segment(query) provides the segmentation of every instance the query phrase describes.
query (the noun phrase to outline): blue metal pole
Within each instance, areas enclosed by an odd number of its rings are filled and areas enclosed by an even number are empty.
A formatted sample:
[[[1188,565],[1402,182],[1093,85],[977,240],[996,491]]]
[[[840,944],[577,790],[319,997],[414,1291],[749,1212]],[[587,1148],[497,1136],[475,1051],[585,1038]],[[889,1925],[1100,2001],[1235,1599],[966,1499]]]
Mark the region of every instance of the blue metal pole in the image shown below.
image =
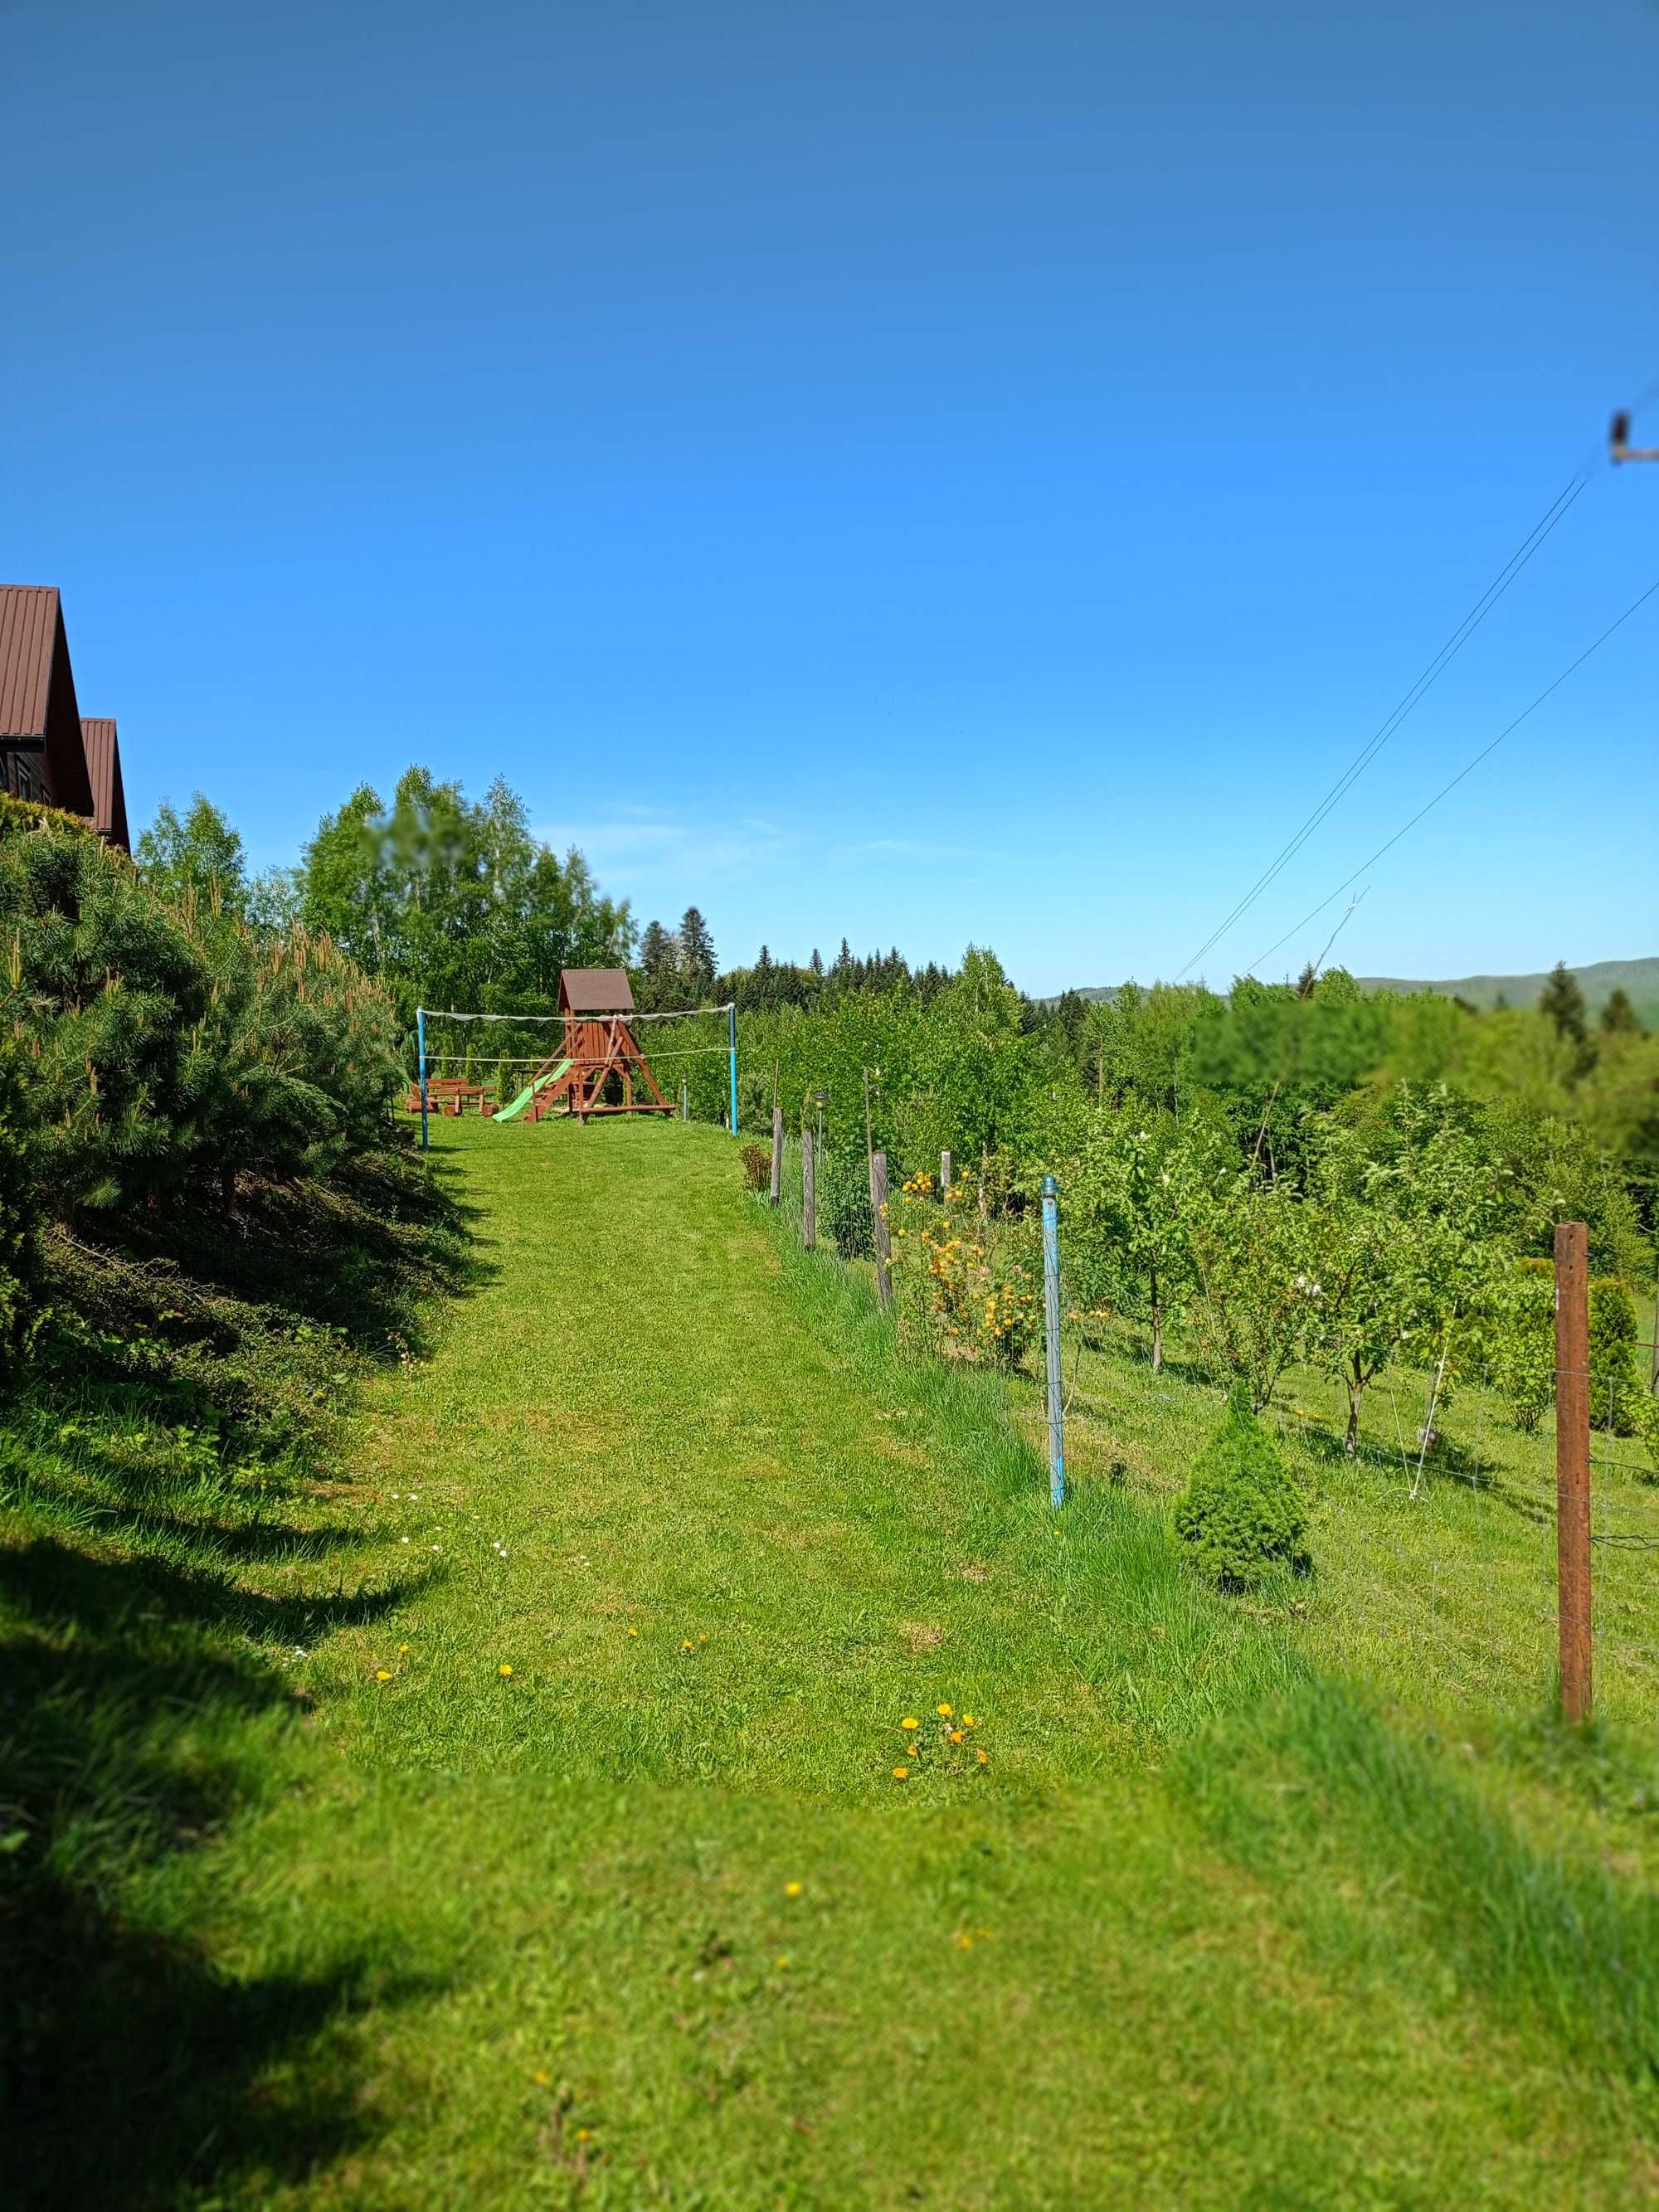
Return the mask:
[[[1058,1185],[1053,1175],[1045,1175],[1041,1183],[1048,1418],[1051,1504],[1057,1509],[1063,1502],[1065,1491],[1062,1425],[1063,1421],[1060,1331],[1060,1292],[1057,1212]]]
[[[429,1150],[427,1064],[424,1045],[424,1009],[417,1006],[416,1013],[417,1057],[421,1119],[421,1143],[423,1152]]]
[[[734,1001],[728,1005],[730,1127],[734,1138],[738,1132],[738,1054],[736,1009]]]

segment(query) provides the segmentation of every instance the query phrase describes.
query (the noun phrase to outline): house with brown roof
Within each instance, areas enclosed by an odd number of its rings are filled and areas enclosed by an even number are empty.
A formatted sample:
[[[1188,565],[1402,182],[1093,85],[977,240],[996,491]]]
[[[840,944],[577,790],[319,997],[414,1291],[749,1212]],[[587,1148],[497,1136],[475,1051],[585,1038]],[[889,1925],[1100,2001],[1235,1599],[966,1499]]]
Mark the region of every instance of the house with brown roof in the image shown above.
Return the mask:
[[[0,789],[15,799],[46,805],[86,818],[109,841],[128,850],[129,836],[115,722],[107,719],[82,720],[79,711],[58,592],[54,586],[0,586]]]

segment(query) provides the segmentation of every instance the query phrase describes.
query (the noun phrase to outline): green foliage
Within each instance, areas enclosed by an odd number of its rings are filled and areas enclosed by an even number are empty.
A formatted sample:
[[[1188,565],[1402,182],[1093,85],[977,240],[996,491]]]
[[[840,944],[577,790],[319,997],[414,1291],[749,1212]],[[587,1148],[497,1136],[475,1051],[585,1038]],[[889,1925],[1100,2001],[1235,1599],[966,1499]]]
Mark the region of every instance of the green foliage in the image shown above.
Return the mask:
[[[868,1258],[874,1255],[873,1218],[870,1200],[868,1158],[862,1147],[844,1144],[825,1146],[815,1163],[815,1197],[820,1231],[832,1238],[837,1251],[843,1259]]]
[[[1097,1109],[1087,1117],[1082,1146],[1066,1170],[1068,1281],[1073,1299],[1091,1310],[1109,1310],[1129,1316],[1148,1328],[1153,1370],[1161,1369],[1166,1328],[1182,1314],[1197,1285],[1189,1230],[1191,1218],[1219,1163],[1218,1138],[1206,1127],[1137,1103],[1120,1109]]]
[[[140,836],[133,857],[146,884],[164,899],[176,904],[189,895],[205,901],[214,897],[227,911],[243,913],[248,893],[242,839],[222,811],[198,791],[182,820],[168,799],[161,800],[154,823]]]
[[[210,889],[168,897],[120,855],[81,830],[0,825],[0,927],[10,939],[12,1040],[25,1072],[33,1175],[44,1206],[58,1214],[172,1201],[206,1187],[229,1197],[238,1172],[282,1177],[320,1171],[383,1140],[387,1103],[398,1080],[399,1024],[392,1004],[326,941],[298,933],[283,943],[259,941]]]
[[[524,801],[498,778],[478,804],[467,801],[459,783],[437,781],[423,769],[411,768],[400,778],[389,811],[372,788],[361,786],[338,813],[325,817],[301,858],[300,906],[306,925],[327,935],[392,994],[406,1026],[417,1003],[468,1011],[551,1010],[562,967],[621,964],[632,949],[633,933],[628,907],[600,896],[580,854],[574,850],[562,861],[531,835]]]
[[[1306,1544],[1307,1513],[1304,1499],[1251,1407],[1247,1387],[1236,1382],[1222,1422],[1197,1462],[1176,1510],[1175,1526],[1202,1576],[1226,1591],[1252,1588],[1272,1569],[1284,1567],[1305,1574],[1312,1565]]]
[[[33,1167],[33,1116],[27,1093],[23,1056],[15,1036],[0,1037],[0,1382],[9,1381],[19,1354],[29,1341],[40,1317],[37,1230],[39,1207]]]
[[[1555,1291],[1553,1265],[1547,1261],[1534,1258],[1516,1261],[1495,1284],[1484,1331],[1486,1364],[1492,1383],[1504,1401],[1516,1427],[1529,1434],[1538,1427],[1553,1402],[1554,1384]]]
[[[1638,1328],[1634,1304],[1627,1285],[1614,1277],[1600,1277],[1590,1281],[1588,1293],[1590,1416],[1592,1425],[1624,1436],[1634,1433],[1636,1402],[1644,1392],[1636,1358]]]

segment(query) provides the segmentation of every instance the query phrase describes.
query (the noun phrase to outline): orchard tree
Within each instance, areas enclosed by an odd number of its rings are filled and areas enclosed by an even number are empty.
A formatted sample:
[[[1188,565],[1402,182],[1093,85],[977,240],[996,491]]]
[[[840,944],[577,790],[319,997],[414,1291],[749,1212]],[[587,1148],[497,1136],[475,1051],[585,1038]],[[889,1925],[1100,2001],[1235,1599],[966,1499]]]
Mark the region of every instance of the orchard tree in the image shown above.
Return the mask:
[[[1146,1323],[1149,1329],[1152,1370],[1163,1370],[1165,1327],[1182,1313],[1195,1285],[1188,1228],[1194,1198],[1220,1164],[1214,1140],[1206,1129],[1133,1108],[1092,1115],[1080,1153],[1066,1180],[1076,1291],[1090,1304],[1107,1304]]]
[[[1309,1143],[1307,1339],[1309,1352],[1341,1381],[1348,1401],[1345,1450],[1356,1454],[1364,1392],[1402,1351],[1435,1366],[1437,1394],[1443,1380],[1453,1327],[1491,1289],[1508,1256],[1494,1235],[1505,1211],[1505,1170],[1484,1141],[1478,1116],[1443,1086],[1426,1095],[1402,1085],[1379,1123],[1369,1127],[1322,1116]]]

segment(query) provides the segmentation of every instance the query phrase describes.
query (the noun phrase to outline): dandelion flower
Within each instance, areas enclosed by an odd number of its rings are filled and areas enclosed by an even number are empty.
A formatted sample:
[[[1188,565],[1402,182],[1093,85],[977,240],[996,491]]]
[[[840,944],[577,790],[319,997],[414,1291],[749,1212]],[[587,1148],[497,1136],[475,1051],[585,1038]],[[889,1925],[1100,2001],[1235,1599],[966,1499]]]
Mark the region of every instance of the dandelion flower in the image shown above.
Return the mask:
[[[919,1723],[915,1717],[906,1717],[902,1720],[900,1724],[902,1729],[907,1730],[913,1730],[918,1728]]]
[[[988,1756],[983,1750],[976,1750],[976,1759],[978,1764],[982,1766],[988,1764]]]
[[[627,1634],[631,1638],[637,1638],[638,1632],[636,1628],[630,1626],[627,1629]]]
[[[574,2140],[580,2143],[585,2143],[592,2140],[593,2132],[590,2128],[580,2127],[574,2132]]]
[[[906,1765],[896,1765],[892,1771],[893,1778],[902,1781],[907,1778],[910,1771]]]
[[[950,1731],[948,1739],[952,1744],[958,1745],[962,1743],[964,1738],[964,1731],[961,1727]]]
[[[399,1654],[406,1654],[410,1649],[409,1643],[404,1643],[399,1644],[398,1648]]]
[[[780,1954],[775,1960],[776,1969],[780,1971],[787,1970],[790,1963],[787,1954]]]
[[[963,1952],[968,1952],[972,1947],[972,1937],[965,1931],[957,1931],[954,1939],[957,1948]]]
[[[948,1703],[940,1703],[936,1707],[936,1712],[939,1717],[949,1718],[952,1714],[952,1706]]]
[[[511,1677],[514,1672],[514,1668],[510,1663],[502,1663],[498,1669],[499,1674],[502,1678]]]
[[[550,2085],[550,2075],[544,2069],[538,2069],[532,2077],[533,2081],[538,2086],[546,2087]]]
[[[799,1898],[803,1893],[804,1884],[799,1880],[793,1880],[785,1884],[785,1894],[791,1899]]]
[[[690,1640],[685,1640],[682,1642],[681,1649],[683,1652],[690,1652],[694,1647]]]
[[[392,1679],[392,1675],[389,1670],[381,1669],[377,1671],[375,1677],[376,1680],[381,1682],[386,1682]]]

